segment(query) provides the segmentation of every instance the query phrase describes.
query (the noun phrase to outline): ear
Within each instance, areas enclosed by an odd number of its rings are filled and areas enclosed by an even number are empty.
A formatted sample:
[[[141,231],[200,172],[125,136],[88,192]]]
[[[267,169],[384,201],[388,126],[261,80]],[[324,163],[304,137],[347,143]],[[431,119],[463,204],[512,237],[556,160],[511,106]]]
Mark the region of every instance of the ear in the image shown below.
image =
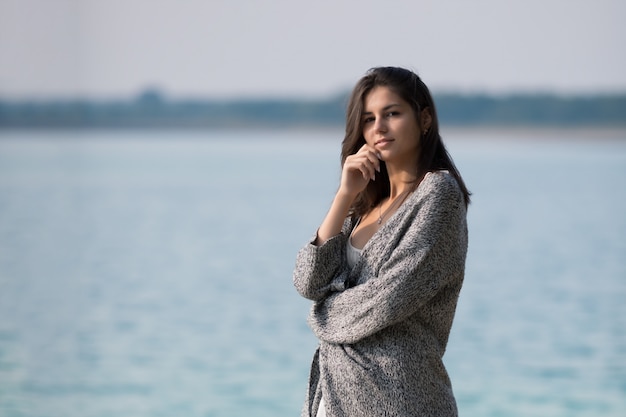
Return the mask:
[[[431,112],[429,106],[421,111],[420,120],[421,125],[422,129],[426,131],[431,128],[430,127],[432,122],[432,117]]]

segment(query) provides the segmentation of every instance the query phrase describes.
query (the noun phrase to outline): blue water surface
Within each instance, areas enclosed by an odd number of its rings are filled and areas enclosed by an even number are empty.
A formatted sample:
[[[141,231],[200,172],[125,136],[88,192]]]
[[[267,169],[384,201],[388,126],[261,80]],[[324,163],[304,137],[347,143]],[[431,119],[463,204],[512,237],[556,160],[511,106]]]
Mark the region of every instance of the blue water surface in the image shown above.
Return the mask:
[[[299,297],[292,286],[291,275],[297,250],[313,235],[337,188],[341,132],[333,131],[114,131],[5,131],[0,133],[0,416],[56,417],[163,416],[218,417],[250,415],[255,417],[298,416],[303,401],[310,361],[317,342],[305,324],[310,302]],[[445,360],[463,417],[626,416],[626,132],[528,131],[455,131],[444,132],[450,150],[474,195],[469,213],[470,239],[466,278]]]

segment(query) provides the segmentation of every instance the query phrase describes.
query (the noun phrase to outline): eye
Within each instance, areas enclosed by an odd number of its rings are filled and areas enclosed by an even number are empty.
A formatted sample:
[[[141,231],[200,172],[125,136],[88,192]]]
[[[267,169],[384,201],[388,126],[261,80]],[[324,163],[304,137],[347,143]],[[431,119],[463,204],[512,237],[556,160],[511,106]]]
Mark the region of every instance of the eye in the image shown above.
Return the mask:
[[[386,112],[386,117],[391,117],[396,116],[400,113],[396,111],[391,111],[387,113]]]
[[[372,116],[368,117],[367,117],[363,119],[363,123],[365,124],[373,122],[375,120],[374,117],[370,117]]]

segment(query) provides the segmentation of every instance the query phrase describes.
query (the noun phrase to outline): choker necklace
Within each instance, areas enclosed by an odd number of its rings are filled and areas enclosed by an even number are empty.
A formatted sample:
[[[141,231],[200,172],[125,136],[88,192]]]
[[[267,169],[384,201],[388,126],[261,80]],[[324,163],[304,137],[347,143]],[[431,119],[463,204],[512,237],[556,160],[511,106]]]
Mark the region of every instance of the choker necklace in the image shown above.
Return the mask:
[[[382,222],[384,218],[393,207],[395,206],[396,202],[400,201],[400,205],[402,203],[407,196],[409,191],[407,190],[399,195],[395,200],[393,200],[389,207],[386,209],[384,213],[381,213],[382,206],[382,202],[379,208],[379,216],[377,222],[378,225],[382,224]]]

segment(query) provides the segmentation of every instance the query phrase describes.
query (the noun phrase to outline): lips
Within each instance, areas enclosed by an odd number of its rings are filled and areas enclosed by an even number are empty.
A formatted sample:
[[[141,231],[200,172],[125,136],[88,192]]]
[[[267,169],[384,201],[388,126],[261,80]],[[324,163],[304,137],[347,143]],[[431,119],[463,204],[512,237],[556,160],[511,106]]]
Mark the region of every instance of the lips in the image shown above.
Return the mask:
[[[375,146],[383,146],[383,147],[389,143],[393,142],[393,139],[385,138],[381,138],[383,139],[380,139],[375,142]]]

